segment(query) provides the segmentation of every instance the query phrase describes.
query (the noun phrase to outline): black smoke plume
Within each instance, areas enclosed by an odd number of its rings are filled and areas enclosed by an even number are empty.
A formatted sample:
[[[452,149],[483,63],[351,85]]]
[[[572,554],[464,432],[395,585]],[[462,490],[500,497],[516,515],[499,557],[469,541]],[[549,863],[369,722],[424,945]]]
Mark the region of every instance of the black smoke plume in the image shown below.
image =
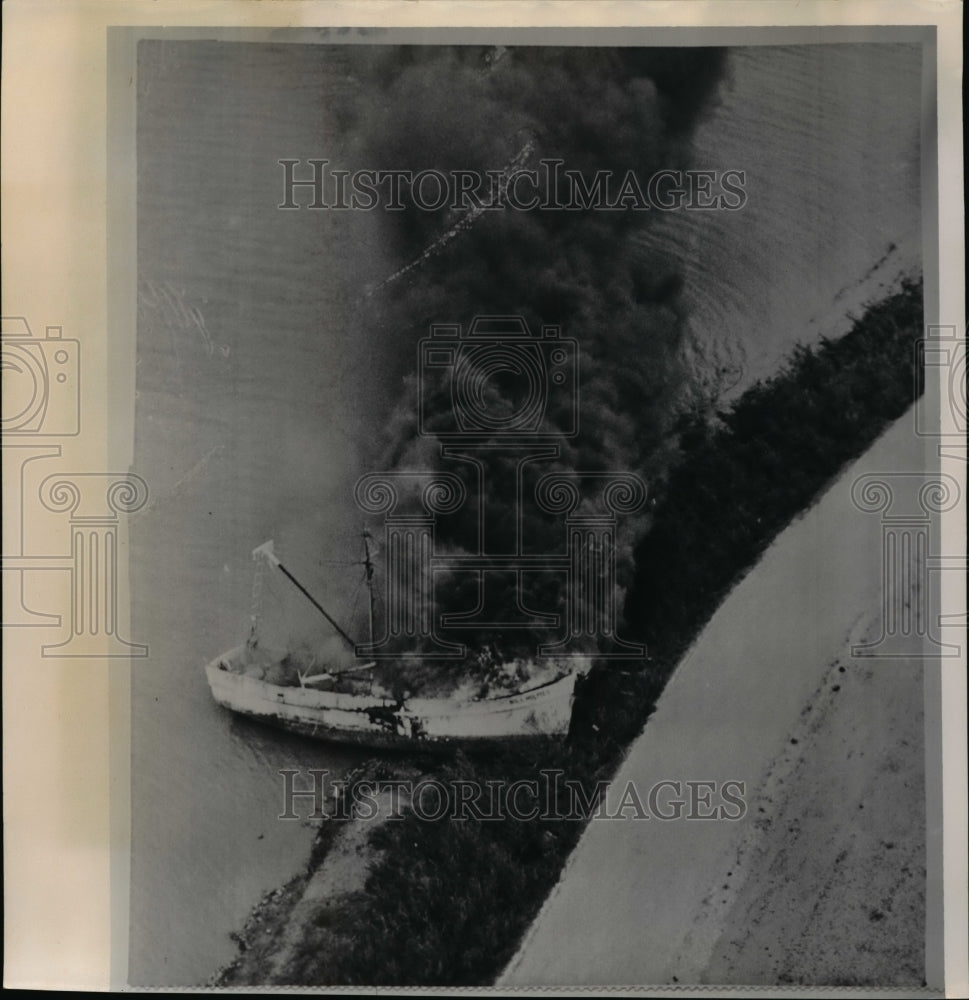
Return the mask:
[[[471,464],[441,458],[438,440],[418,433],[417,343],[435,322],[467,325],[478,315],[520,314],[534,333],[551,323],[579,342],[580,417],[577,437],[560,436],[558,459],[535,463],[527,474],[523,548],[534,553],[565,551],[562,523],[526,503],[539,475],[551,472],[633,471],[647,480],[661,466],[665,436],[691,376],[683,359],[685,328],[680,292],[682,280],[673,263],[648,256],[634,238],[657,211],[547,210],[482,212],[435,252],[426,252],[462,219],[449,206],[430,213],[411,204],[404,211],[381,213],[387,244],[402,269],[398,275],[369,275],[370,295],[361,304],[361,336],[372,338],[367,378],[389,390],[370,401],[383,415],[381,436],[368,466],[374,470],[441,469],[459,475],[469,491],[469,503],[437,524],[437,547],[452,552],[473,550],[481,503],[487,505],[493,542],[506,550],[514,543],[514,458],[496,449],[488,459],[489,497],[477,499]],[[354,160],[379,170],[498,171],[512,162],[535,169],[541,159],[555,158],[590,178],[603,169],[620,178],[631,169],[642,179],[660,170],[689,168],[691,135],[700,117],[711,105],[725,66],[725,52],[715,49],[407,46],[359,50],[360,71],[372,81],[364,99],[341,109]],[[555,638],[542,630],[505,632],[484,628],[453,635],[473,649],[493,648],[506,657],[534,652],[537,642]],[[438,581],[437,611],[468,611],[479,598],[473,577],[459,572]],[[562,610],[561,581],[536,573],[523,581],[522,602],[531,609]],[[488,590],[485,616],[497,621],[514,612],[516,594],[510,579],[505,590]],[[619,587],[630,577],[633,535],[643,520],[620,523]],[[551,406],[541,430],[552,435],[566,414]],[[441,407],[440,426],[449,425],[447,392],[426,405]],[[503,406],[501,382],[489,384],[497,410]]]

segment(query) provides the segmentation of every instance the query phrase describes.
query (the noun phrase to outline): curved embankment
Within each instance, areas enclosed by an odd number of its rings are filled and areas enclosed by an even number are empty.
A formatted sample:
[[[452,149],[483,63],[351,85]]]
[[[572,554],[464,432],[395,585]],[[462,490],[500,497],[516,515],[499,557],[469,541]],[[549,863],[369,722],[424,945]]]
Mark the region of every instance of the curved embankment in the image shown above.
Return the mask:
[[[366,818],[355,817],[349,808],[338,807],[335,800],[327,804],[327,819],[315,821],[319,824],[313,855],[305,868],[284,886],[266,894],[250,914],[242,930],[231,935],[239,949],[238,957],[211,977],[208,986],[234,988],[256,984],[285,984],[300,981],[299,968],[307,959],[306,931],[311,925],[322,931],[332,926],[339,927],[342,909],[350,898],[364,886],[370,872],[380,859],[380,851],[369,844],[373,832],[399,810],[406,810],[409,804],[405,795],[395,800],[387,789],[374,791],[372,804],[377,811]],[[389,769],[381,760],[374,759],[349,773],[345,778],[377,783],[387,778]],[[393,771],[395,777],[415,781],[420,777],[420,771],[399,763]],[[323,934],[323,942],[334,948],[340,947],[339,941]]]
[[[760,562],[731,593],[673,674],[642,736],[632,745],[608,792],[608,813],[615,813],[631,780],[645,803],[648,790],[661,781],[744,781],[747,811],[741,820],[593,819],[499,984],[506,987],[691,983],[922,984],[924,972],[925,881],[925,816],[922,665],[909,660],[851,658],[851,646],[881,627],[881,522],[851,505],[850,486],[862,473],[923,469],[925,459],[909,413],[900,419],[814,506],[779,536]]]

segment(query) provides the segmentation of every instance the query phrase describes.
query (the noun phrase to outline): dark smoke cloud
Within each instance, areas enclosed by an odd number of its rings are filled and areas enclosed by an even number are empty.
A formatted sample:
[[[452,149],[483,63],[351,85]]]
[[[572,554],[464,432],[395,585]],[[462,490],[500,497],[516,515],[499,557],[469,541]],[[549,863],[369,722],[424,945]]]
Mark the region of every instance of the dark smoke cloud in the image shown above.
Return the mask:
[[[684,325],[679,292],[683,281],[672,263],[645,257],[631,239],[655,212],[485,211],[454,240],[366,300],[360,323],[372,345],[374,379],[394,388],[395,407],[374,399],[384,416],[380,446],[372,455],[371,469],[445,469],[462,477],[474,495],[470,465],[441,460],[436,441],[417,435],[416,345],[433,321],[466,324],[478,314],[521,314],[535,333],[545,324],[558,324],[580,343],[580,432],[574,439],[562,439],[560,460],[536,465],[536,475],[557,470],[631,470],[648,479],[658,466],[664,438],[689,377],[683,358]],[[591,177],[598,169],[647,177],[657,170],[689,168],[691,131],[713,98],[725,67],[725,52],[714,49],[410,47],[359,50],[360,73],[373,82],[362,99],[340,110],[353,161],[372,169],[499,170],[526,151],[526,167],[554,157]],[[388,245],[402,265],[415,259],[460,217],[446,208],[436,213],[413,209],[383,213]],[[513,460],[497,456],[490,460],[490,510],[506,509],[494,526],[502,544],[510,544],[513,527]],[[477,514],[473,501],[464,512],[440,522],[438,544],[456,550],[472,546]],[[534,513],[526,523],[525,544],[536,551],[563,551],[562,524]],[[442,609],[462,610],[474,605],[474,584],[455,576],[438,593]],[[549,606],[550,580],[535,578],[525,599],[532,607]],[[483,633],[461,637],[472,645],[497,642],[507,654],[511,638]],[[631,523],[627,523],[620,559],[620,582],[629,571]],[[511,591],[488,596],[496,614],[509,610]],[[544,431],[553,432],[562,414],[548,413]],[[534,635],[520,645],[534,647]]]

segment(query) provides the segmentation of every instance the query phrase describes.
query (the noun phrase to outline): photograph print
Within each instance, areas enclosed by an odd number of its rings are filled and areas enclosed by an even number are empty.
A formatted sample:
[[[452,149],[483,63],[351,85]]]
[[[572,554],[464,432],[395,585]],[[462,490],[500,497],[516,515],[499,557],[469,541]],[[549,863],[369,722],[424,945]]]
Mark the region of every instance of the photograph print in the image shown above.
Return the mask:
[[[739,987],[939,989],[937,805],[928,677],[956,647],[938,618],[940,518],[958,499],[958,484],[940,472],[929,391],[955,356],[938,324],[934,188],[933,29],[377,29],[111,29],[109,39],[133,64],[137,298],[133,472],[151,485],[150,502],[130,520],[131,632],[149,651],[131,670],[131,859],[128,971],[130,987]]]

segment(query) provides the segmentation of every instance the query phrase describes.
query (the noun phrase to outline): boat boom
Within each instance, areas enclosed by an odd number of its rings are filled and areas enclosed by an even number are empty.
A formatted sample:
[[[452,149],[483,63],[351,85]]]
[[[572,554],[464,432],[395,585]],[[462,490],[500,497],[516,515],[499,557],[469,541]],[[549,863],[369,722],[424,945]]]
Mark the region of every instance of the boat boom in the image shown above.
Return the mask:
[[[274,553],[272,539],[253,550],[253,558],[264,558],[281,571],[325,618],[351,649],[355,651],[356,645],[354,641],[341,627],[314,597],[282,563]]]

